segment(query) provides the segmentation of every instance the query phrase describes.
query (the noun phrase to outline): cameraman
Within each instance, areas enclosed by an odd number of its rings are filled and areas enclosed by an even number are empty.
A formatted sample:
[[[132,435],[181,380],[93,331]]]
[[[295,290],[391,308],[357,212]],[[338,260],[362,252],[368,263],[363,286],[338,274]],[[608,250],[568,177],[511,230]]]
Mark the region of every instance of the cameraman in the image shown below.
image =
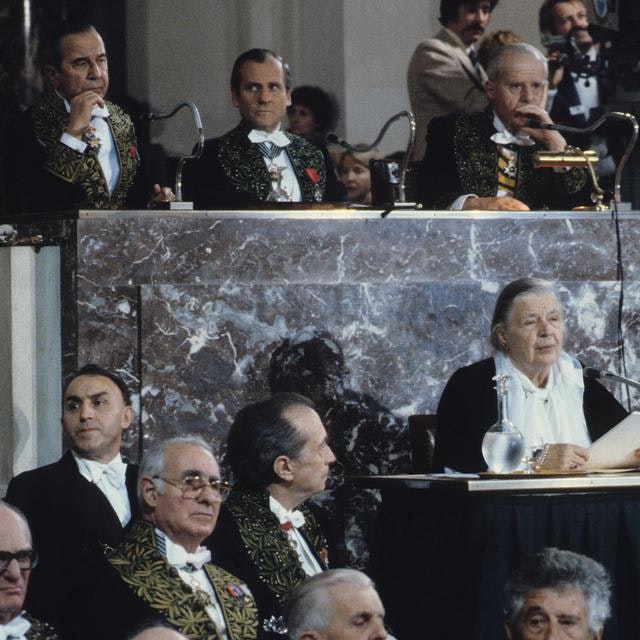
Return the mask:
[[[590,124],[603,113],[600,81],[601,77],[596,74],[600,67],[598,56],[600,45],[594,41],[589,30],[589,22],[586,8],[582,0],[545,0],[539,11],[539,25],[543,42],[547,48],[549,64],[549,85],[547,110],[554,122],[580,128]],[[604,178],[604,187],[610,187],[609,182],[615,171],[615,165],[606,140],[596,135],[587,136],[567,135],[567,139],[570,144],[584,148],[592,147],[599,155],[598,172],[600,179]]]

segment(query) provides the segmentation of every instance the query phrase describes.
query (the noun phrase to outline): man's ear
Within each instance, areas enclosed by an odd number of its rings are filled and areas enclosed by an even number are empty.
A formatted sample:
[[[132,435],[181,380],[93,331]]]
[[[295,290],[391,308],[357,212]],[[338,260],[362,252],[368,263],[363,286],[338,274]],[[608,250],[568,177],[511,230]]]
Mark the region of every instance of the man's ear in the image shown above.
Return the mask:
[[[133,420],[133,407],[129,405],[125,407],[122,418],[121,426],[123,430],[128,429],[131,424]]]
[[[291,88],[287,88],[286,91],[286,106],[291,106],[292,102],[291,93]]]
[[[60,84],[58,76],[58,70],[52,65],[44,65],[43,69],[43,73],[44,77],[49,84],[53,89],[59,89]]]
[[[487,80],[485,83],[485,92],[489,100],[493,100],[495,96],[495,84],[492,80]]]
[[[231,93],[231,97],[233,106],[237,108],[239,107],[238,95],[237,94],[235,88],[231,87],[230,91]]]
[[[506,635],[508,640],[513,640],[516,638],[515,637],[512,633],[511,627],[508,623],[506,624],[505,625],[505,629]]]
[[[603,635],[604,626],[601,626],[598,630],[594,636],[594,640],[601,640]]]
[[[142,503],[141,507],[143,508],[147,505],[155,508],[157,505],[157,489],[154,480],[149,477],[145,476],[140,479],[140,492]]]
[[[290,458],[285,455],[281,455],[276,458],[273,463],[273,470],[277,477],[286,482],[290,482],[293,480],[294,476]]]

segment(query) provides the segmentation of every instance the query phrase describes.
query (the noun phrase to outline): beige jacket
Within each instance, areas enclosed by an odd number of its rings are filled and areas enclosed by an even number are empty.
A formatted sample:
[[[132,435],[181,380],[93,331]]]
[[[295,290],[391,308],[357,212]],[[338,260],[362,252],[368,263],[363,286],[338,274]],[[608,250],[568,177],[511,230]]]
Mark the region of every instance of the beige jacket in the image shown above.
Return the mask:
[[[416,142],[411,159],[417,161],[423,158],[426,147],[426,137],[428,124],[432,118],[456,112],[474,112],[483,110],[488,103],[484,90],[486,74],[480,66],[477,72],[467,54],[466,47],[456,34],[446,28],[442,28],[434,38],[427,39],[419,44],[413,54],[408,71],[408,88],[411,107],[416,119]]]

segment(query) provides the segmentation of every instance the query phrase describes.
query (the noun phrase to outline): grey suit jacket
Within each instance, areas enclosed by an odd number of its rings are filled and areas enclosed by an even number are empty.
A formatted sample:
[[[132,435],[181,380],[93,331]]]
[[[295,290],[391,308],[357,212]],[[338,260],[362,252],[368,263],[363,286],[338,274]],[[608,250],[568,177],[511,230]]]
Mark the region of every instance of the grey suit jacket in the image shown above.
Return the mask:
[[[483,88],[487,76],[480,66],[478,74],[466,52],[465,44],[450,30],[442,28],[435,37],[421,42],[415,50],[409,65],[407,80],[411,108],[416,119],[416,140],[412,160],[419,161],[424,156],[428,124],[432,118],[458,112],[469,112],[481,111],[489,104]]]

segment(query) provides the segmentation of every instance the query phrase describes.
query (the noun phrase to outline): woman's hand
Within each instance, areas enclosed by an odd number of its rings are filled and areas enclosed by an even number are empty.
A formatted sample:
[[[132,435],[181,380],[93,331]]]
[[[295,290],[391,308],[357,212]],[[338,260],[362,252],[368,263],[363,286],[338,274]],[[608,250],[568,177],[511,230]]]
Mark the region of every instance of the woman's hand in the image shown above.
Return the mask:
[[[588,450],[574,444],[551,444],[545,445],[545,449],[539,459],[534,465],[535,471],[544,470],[578,470],[585,466],[589,456]]]

